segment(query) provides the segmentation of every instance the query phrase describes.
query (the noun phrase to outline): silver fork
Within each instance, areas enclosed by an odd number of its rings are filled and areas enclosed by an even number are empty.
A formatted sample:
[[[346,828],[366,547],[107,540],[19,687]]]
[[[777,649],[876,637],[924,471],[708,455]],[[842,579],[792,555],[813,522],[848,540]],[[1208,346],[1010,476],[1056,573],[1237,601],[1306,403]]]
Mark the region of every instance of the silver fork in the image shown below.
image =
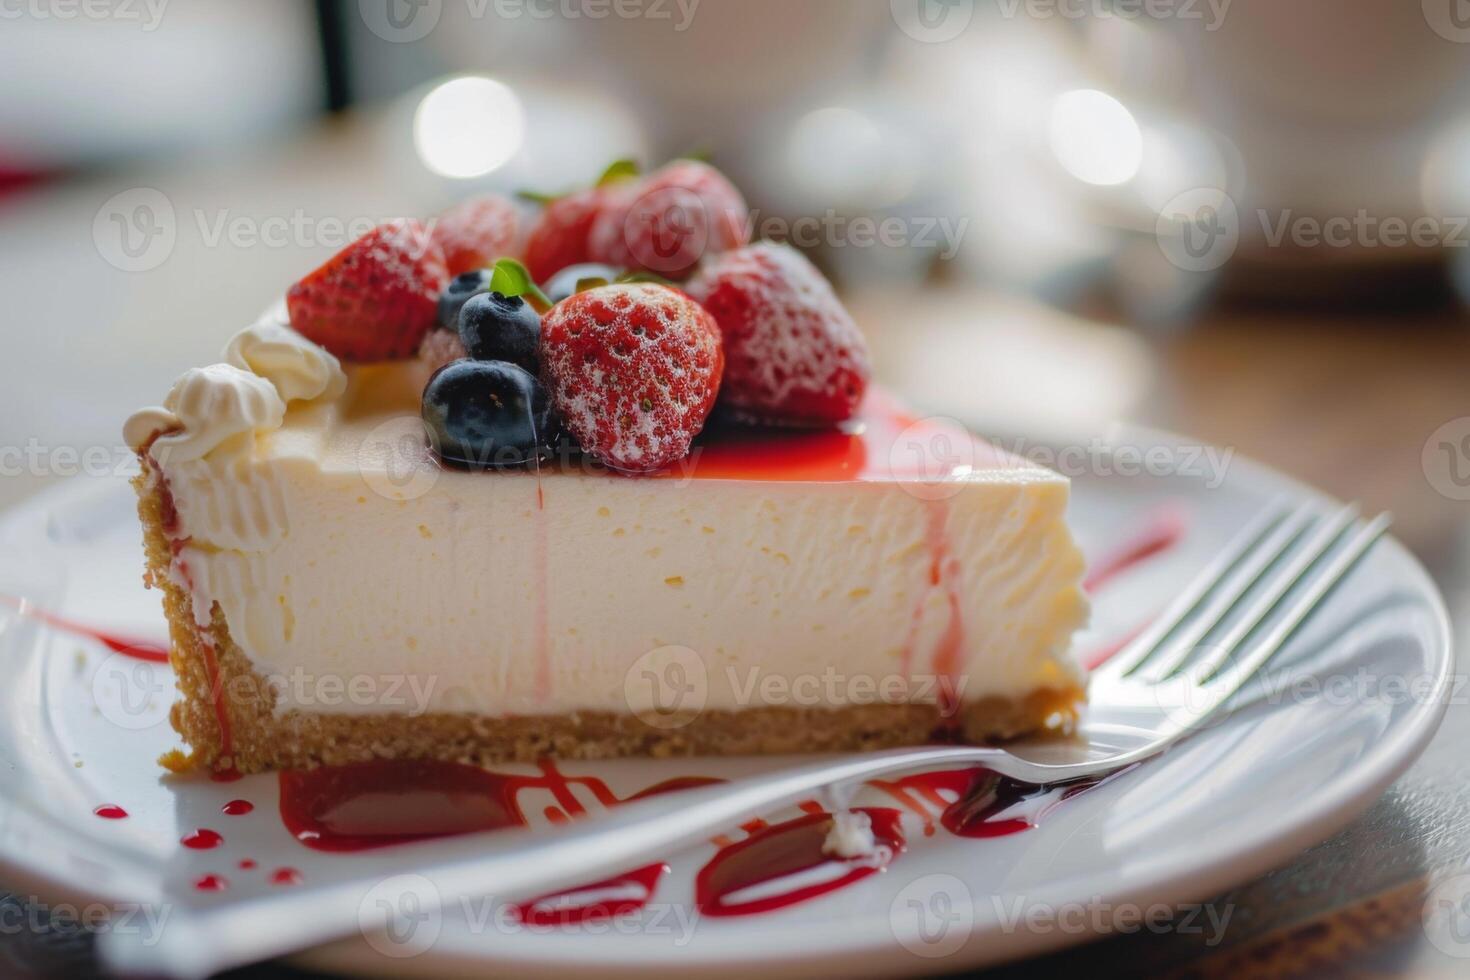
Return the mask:
[[[940,765],[979,764],[1013,779],[1046,785],[1106,774],[1149,758],[1201,726],[1277,653],[1312,611],[1388,528],[1387,514],[1360,523],[1354,506],[1328,513],[1312,502],[1292,509],[1277,501],[1248,523],[1146,630],[1092,674],[1089,706],[1075,739],[1039,739],[992,747],[920,747],[849,756],[627,804],[607,814],[551,831],[498,831],[401,846],[374,855],[370,876],[346,864],[341,878],[306,889],[199,909],[175,908],[161,931],[146,942],[136,929],[102,932],[97,950],[108,968],[122,974],[195,978],[361,933],[403,942],[404,927],[437,920],[445,903],[489,893],[504,901],[524,901],[649,863],[739,823],[831,787]]]

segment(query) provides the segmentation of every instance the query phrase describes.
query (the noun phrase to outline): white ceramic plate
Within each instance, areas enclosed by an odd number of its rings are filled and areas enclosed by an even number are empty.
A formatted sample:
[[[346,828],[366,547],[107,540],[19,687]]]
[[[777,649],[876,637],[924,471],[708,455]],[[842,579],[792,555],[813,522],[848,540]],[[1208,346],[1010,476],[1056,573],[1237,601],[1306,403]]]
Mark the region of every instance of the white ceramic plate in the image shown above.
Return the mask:
[[[1283,654],[1282,672],[1333,679],[1326,686],[1274,684],[1220,724],[1146,765],[1054,808],[1035,828],[981,841],[923,831],[917,814],[904,816],[909,845],[884,872],[779,912],[728,918],[691,916],[695,872],[716,853],[714,843],[677,856],[643,914],[569,927],[530,928],[485,902],[452,905],[412,959],[388,957],[361,938],[313,951],[303,958],[313,967],[357,972],[453,974],[498,970],[558,975],[594,967],[602,975],[703,972],[768,974],[937,972],[995,962],[1077,942],[1161,904],[1200,900],[1261,873],[1340,828],[1378,796],[1426,744],[1440,719],[1451,660],[1446,617],[1433,583],[1401,546],[1387,539],[1368,556]],[[281,866],[300,870],[302,889],[374,854],[332,855],[310,850],[286,833],[279,816],[276,778],[262,775],[231,783],[164,778],[154,759],[176,742],[164,716],[171,682],[165,667],[147,665],[0,604],[0,861],[0,882],[48,901],[137,902],[155,906],[230,901],[271,892],[270,873]],[[1164,506],[1186,517],[1188,531],[1177,546],[1114,580],[1095,596],[1094,628],[1079,643],[1099,648],[1140,625],[1269,497],[1312,492],[1236,457],[1222,470],[1201,460],[1175,475],[1129,475],[1133,468],[1079,455],[1062,463],[1093,471],[1074,475],[1074,526],[1091,558],[1105,553]],[[69,484],[0,518],[0,593],[113,632],[161,640],[165,634],[157,597],[141,588],[139,537],[130,489],[122,477]],[[562,767],[569,775],[594,771],[620,794],[680,775],[732,776],[779,764],[779,760],[634,760]],[[181,837],[200,826],[219,831],[224,845],[203,852],[180,846]],[[1169,437],[1133,434],[1131,446],[1168,445],[1179,463],[1192,454]],[[229,880],[226,892],[201,892],[194,882],[212,872]],[[250,815],[226,816],[220,806],[240,797],[256,804]],[[130,816],[110,821],[92,814],[98,804],[120,804]],[[547,801],[526,798],[522,809],[538,815]],[[859,803],[892,804],[867,790]]]

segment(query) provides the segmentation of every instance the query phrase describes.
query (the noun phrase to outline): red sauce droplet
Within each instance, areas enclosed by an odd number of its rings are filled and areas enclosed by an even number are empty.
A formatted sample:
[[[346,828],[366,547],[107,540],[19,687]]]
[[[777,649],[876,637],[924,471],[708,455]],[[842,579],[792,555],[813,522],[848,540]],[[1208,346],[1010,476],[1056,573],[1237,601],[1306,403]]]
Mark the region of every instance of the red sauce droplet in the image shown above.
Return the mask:
[[[211,773],[210,777],[212,781],[220,783],[228,783],[237,781],[243,778],[243,774],[236,769],[232,767],[227,769],[217,770]]]
[[[239,861],[237,866],[242,870],[251,870],[257,867],[257,861],[247,858]]]
[[[303,879],[301,872],[296,869],[288,867],[282,867],[271,873],[270,880],[273,885],[283,886],[296,885],[301,883]]]
[[[126,818],[129,815],[125,809],[120,806],[113,804],[105,804],[99,806],[94,809],[93,813],[97,816],[105,819],[114,820]]]
[[[858,808],[870,818],[877,849],[871,854],[847,860],[826,855],[822,849],[832,825],[832,817],[826,812],[805,814],[799,818],[761,828],[745,839],[724,847],[698,873],[695,886],[696,904],[702,914],[714,916],[740,916],[776,910],[840,889],[882,870],[904,848],[900,811],[890,808]]]
[[[201,891],[217,892],[225,890],[228,886],[227,880],[222,876],[215,874],[206,874],[195,881],[195,888]]]
[[[223,843],[223,837],[212,829],[202,828],[194,831],[181,839],[181,843],[186,847],[197,850],[206,850],[215,848]]]
[[[248,814],[253,811],[254,807],[253,803],[242,799],[237,799],[228,802],[221,807],[223,814],[234,816]]]

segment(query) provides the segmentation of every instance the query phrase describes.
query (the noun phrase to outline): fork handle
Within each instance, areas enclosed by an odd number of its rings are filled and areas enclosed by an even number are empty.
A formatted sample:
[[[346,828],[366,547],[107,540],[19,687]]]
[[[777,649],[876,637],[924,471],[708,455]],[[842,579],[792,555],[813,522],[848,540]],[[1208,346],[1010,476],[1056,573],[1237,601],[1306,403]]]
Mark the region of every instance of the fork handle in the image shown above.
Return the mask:
[[[103,932],[98,939],[98,954],[107,969],[123,976],[166,976],[188,980],[299,951],[354,934],[373,935],[387,930],[404,911],[412,911],[415,928],[441,915],[444,905],[469,896],[491,894],[504,901],[523,901],[643,865],[766,811],[796,802],[821,788],[939,764],[984,764],[1001,773],[1037,782],[1058,781],[1120,767],[1116,759],[1076,766],[1038,767],[994,748],[929,747],[886,751],[838,759],[629,803],[597,818],[580,820],[552,830],[498,830],[394,847],[374,857],[374,874],[353,870],[342,878],[305,889],[208,907],[174,907],[156,936],[141,936],[136,930]]]

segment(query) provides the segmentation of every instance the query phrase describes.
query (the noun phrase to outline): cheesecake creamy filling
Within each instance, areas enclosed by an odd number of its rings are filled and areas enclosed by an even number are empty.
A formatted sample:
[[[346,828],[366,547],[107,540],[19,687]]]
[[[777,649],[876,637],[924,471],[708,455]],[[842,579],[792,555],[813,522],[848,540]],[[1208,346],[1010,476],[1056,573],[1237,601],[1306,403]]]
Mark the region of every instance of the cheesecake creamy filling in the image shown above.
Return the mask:
[[[454,711],[499,715],[605,711],[686,710],[1013,698],[1080,685],[1080,673],[1066,648],[1088,610],[1079,585],[1083,564],[1063,521],[1069,485],[1063,477],[1012,459],[947,475],[942,494],[873,473],[849,480],[643,479],[561,468],[483,473],[441,469],[423,445],[417,404],[428,370],[414,361],[342,369],[328,353],[269,320],[232,340],[225,364],[188,372],[163,405],[130,418],[126,436],[149,451],[169,486],[178,515],[177,566],[202,623],[217,603],[237,644],[277,691],[277,710],[361,714]]]

